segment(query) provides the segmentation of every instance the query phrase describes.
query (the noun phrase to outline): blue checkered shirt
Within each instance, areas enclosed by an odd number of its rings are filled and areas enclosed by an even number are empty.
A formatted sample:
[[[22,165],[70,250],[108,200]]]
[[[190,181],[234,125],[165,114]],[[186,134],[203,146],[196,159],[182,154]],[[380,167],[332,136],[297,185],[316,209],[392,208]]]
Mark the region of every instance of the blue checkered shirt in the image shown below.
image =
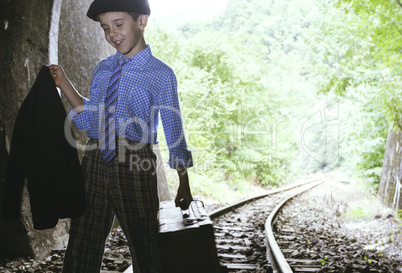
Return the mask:
[[[193,164],[191,151],[187,147],[182,122],[177,91],[177,84],[175,74],[171,68],[153,56],[149,45],[145,49],[126,61],[123,66],[119,85],[116,118],[116,130],[118,138],[126,138],[140,142],[153,144],[157,143],[158,116],[160,115],[169,151],[169,159],[168,163],[171,168],[175,168],[175,165],[184,165],[190,168]],[[86,131],[87,136],[92,139],[99,139],[99,133],[105,109],[105,96],[114,65],[120,58],[126,58],[121,53],[117,52],[98,63],[93,73],[90,92],[90,99],[84,98],[84,111],[78,114],[72,109],[69,114],[76,127],[80,130]]]

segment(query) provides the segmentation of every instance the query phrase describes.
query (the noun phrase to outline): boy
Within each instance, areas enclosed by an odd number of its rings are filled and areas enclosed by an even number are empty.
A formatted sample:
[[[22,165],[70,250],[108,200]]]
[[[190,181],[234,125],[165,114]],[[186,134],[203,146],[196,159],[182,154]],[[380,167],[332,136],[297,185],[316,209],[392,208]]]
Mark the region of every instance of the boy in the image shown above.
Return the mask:
[[[182,198],[185,202],[182,208],[187,208],[192,199],[187,173],[187,168],[192,166],[192,156],[187,147],[182,126],[175,75],[169,67],[154,57],[145,41],[143,33],[150,13],[148,0],[95,0],[89,8],[87,16],[99,22],[104,31],[106,40],[117,50],[115,54],[101,61],[95,69],[91,84],[90,99],[82,98],[65,75],[60,65],[50,65],[49,67],[56,84],[63,92],[71,104],[70,116],[77,128],[86,131],[89,138],[84,156],[81,163],[86,181],[87,212],[84,216],[72,219],[69,240],[63,268],[63,273],[99,273],[102,261],[106,239],[109,233],[116,215],[128,241],[133,262],[133,269],[135,273],[152,272],[161,272],[157,242],[158,225],[157,216],[159,205],[155,165],[156,159],[152,149],[157,137],[158,113],[160,113],[169,149],[169,165],[178,171],[180,183],[175,201],[177,206]]]

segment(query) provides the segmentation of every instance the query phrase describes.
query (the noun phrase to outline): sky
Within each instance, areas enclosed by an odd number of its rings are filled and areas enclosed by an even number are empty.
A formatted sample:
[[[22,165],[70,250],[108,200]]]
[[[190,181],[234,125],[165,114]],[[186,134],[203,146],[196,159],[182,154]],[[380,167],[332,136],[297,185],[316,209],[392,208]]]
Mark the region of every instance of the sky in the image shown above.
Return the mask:
[[[159,25],[167,24],[171,27],[175,27],[184,23],[189,22],[205,21],[206,19],[214,17],[223,13],[229,0],[204,0],[200,1],[188,0],[148,0],[151,10],[150,23],[155,23]]]

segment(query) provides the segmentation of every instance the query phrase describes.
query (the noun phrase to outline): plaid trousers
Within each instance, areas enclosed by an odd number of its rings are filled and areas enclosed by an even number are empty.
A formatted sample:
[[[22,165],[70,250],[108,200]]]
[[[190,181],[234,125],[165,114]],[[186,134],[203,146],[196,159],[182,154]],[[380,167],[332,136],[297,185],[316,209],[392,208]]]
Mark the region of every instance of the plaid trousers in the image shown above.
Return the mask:
[[[152,146],[147,144],[133,142],[125,140],[126,145],[118,145],[118,156],[108,163],[101,158],[97,140],[90,140],[87,144],[86,150],[81,163],[85,178],[86,196],[86,213],[81,217],[72,219],[69,240],[64,260],[63,273],[99,273],[101,266],[107,237],[110,231],[116,216],[128,241],[132,259],[133,270],[137,273],[156,273],[162,272],[160,265],[160,256],[157,244],[157,238],[159,225],[157,218],[159,207],[156,172],[156,157],[152,150]]]

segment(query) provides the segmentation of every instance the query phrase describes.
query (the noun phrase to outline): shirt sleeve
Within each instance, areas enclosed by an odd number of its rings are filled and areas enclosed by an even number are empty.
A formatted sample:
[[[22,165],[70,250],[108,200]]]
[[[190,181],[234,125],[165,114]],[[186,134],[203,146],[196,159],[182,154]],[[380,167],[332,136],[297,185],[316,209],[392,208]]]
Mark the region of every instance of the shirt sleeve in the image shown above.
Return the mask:
[[[99,64],[95,69],[94,74],[93,72],[90,90],[90,99],[83,97],[83,104],[84,110],[79,114],[71,107],[69,114],[69,116],[76,127],[78,129],[83,131],[87,131],[91,126],[90,122],[93,114],[97,109],[97,101],[99,93],[99,79],[97,71]]]
[[[169,159],[168,164],[173,170],[177,164],[178,165],[186,166],[188,168],[193,166],[192,152],[187,147],[183,126],[177,91],[177,80],[172,70],[168,78],[163,84],[160,96],[160,104],[159,104],[161,119],[169,151]]]

